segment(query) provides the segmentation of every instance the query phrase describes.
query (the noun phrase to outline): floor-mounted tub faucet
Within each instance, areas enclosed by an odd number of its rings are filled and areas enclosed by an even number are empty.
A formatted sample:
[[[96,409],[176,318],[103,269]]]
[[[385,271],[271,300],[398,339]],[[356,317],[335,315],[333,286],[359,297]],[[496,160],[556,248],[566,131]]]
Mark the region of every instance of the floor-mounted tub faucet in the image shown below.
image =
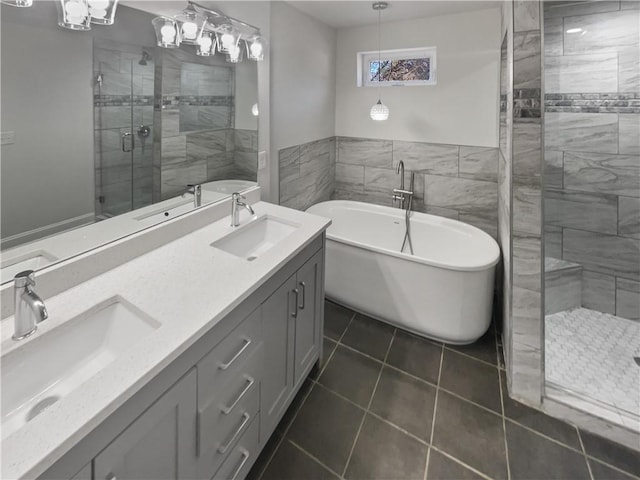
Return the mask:
[[[246,197],[236,192],[232,194],[231,226],[235,227],[239,226],[239,215],[240,211],[239,207],[242,207],[246,209],[254,216],[254,211],[250,205],[240,200],[246,200]]]
[[[186,192],[182,195],[183,197],[187,194],[192,194],[194,197],[194,208],[200,207],[202,203],[202,189],[200,184],[188,184]]]
[[[31,287],[35,286],[35,275],[33,270],[26,270],[15,275],[14,280],[14,313],[15,331],[12,340],[21,340],[33,334],[37,329],[37,325],[48,318],[48,313],[45,305],[41,298],[37,295]]]
[[[401,209],[405,209],[405,202],[413,196],[413,186],[411,186],[411,190],[405,190],[405,185],[404,181],[405,173],[405,169],[404,164],[402,160],[400,160],[396,169],[396,173],[400,175],[400,188],[396,189],[393,189],[393,202],[398,201]]]

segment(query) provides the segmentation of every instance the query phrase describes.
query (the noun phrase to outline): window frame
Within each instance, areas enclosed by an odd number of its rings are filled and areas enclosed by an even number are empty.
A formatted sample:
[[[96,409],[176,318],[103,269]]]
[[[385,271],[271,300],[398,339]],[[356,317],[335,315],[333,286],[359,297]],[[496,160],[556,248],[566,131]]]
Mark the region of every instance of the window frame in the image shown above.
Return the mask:
[[[380,50],[380,61],[405,59],[426,58],[430,59],[430,80],[415,80],[369,81],[369,66],[371,60],[378,60],[378,51],[366,51],[357,53],[357,87],[381,87],[404,86],[426,86],[437,85],[436,51],[436,47],[419,47],[415,48]]]

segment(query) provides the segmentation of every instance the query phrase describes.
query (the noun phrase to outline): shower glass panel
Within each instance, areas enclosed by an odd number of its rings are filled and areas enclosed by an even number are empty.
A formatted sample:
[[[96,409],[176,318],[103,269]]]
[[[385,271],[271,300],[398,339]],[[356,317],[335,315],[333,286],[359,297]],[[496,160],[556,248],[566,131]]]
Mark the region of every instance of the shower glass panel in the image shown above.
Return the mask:
[[[94,81],[95,145],[96,219],[104,219],[152,204],[152,185],[154,66],[151,48],[115,44],[111,42],[94,46]]]
[[[544,2],[544,77],[545,99],[544,130],[545,350],[546,396],[635,431],[640,431],[640,258],[640,14],[635,1],[609,2],[548,2]]]

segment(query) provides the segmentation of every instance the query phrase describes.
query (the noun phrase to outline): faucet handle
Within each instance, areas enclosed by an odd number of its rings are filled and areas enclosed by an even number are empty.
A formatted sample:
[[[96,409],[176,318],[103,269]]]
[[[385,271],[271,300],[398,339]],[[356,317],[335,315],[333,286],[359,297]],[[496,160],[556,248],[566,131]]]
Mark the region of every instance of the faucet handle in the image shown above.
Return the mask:
[[[234,192],[232,195],[233,200],[238,201],[236,200],[243,199],[241,200],[246,200],[246,196],[243,195],[237,192]]]
[[[32,270],[26,270],[16,274],[14,277],[14,286],[17,288],[23,288],[27,286],[34,286],[36,282],[35,281],[35,272]]]

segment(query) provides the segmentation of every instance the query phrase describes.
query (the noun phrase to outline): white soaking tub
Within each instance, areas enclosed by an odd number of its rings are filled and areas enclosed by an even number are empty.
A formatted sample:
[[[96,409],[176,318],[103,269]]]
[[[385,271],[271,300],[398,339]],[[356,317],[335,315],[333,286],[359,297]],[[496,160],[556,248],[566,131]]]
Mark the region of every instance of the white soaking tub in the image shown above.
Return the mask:
[[[484,334],[491,321],[495,266],[500,259],[500,250],[495,240],[483,231],[465,223],[433,215],[411,212],[411,230],[414,254],[400,253],[405,231],[404,210],[359,202],[338,200],[319,203],[309,208],[307,212],[332,219],[332,224],[327,231],[326,270],[326,293],[327,297],[354,310],[423,336],[454,344],[472,343]]]

